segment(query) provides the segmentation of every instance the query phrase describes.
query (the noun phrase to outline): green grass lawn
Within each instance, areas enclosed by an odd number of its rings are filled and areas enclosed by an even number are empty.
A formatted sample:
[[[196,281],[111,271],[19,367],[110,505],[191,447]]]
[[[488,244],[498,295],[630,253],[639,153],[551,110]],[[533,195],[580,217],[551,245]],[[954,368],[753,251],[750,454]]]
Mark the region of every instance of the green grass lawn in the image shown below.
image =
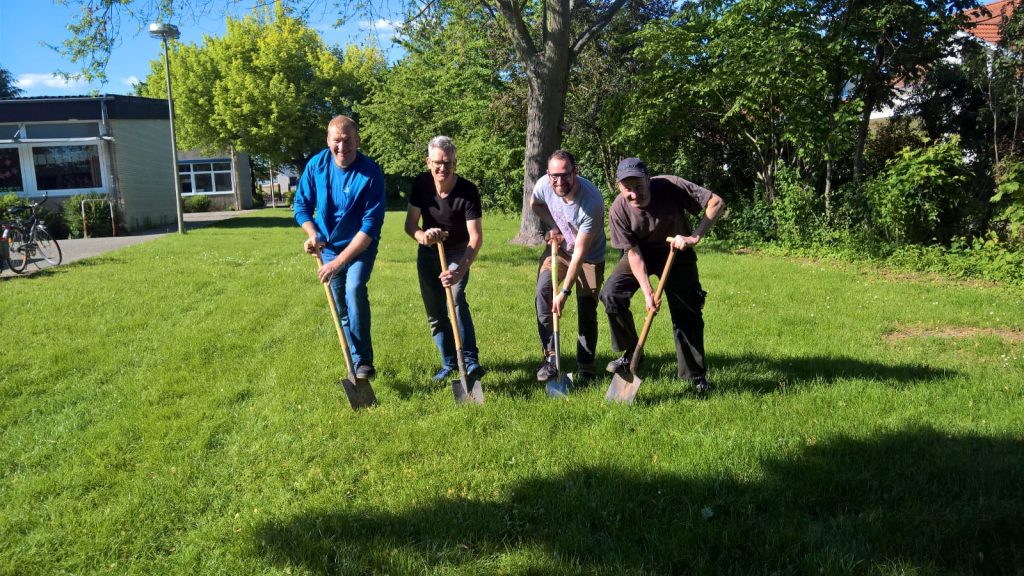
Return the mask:
[[[345,368],[312,257],[301,254],[302,233],[285,210],[266,210],[181,236],[172,236],[0,284],[0,320],[6,339],[0,367],[0,574],[207,574],[630,573],[1021,574],[1024,569],[1024,293],[1003,287],[898,277],[878,270],[701,248],[700,267],[707,300],[707,354],[715,393],[702,401],[676,379],[668,311],[655,319],[636,405],[605,405],[606,379],[563,400],[549,400],[534,375],[540,359],[532,305],[538,250],[509,245],[517,226],[513,217],[486,216],[486,244],[473,270],[469,293],[486,375],[484,406],[455,406],[449,386],[429,383],[438,363],[416,284],[414,243],[401,232],[404,214],[389,213],[370,288],[380,407],[353,413],[337,383]],[[574,350],[575,310],[563,319],[563,350]],[[602,317],[600,364],[613,358]]]

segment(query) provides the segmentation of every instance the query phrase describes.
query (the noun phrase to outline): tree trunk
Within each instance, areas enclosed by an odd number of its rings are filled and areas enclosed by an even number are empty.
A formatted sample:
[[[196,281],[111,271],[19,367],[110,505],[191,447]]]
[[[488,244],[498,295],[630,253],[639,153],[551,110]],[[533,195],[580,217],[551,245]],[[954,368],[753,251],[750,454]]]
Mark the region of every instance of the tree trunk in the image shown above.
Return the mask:
[[[569,0],[548,0],[545,4],[542,46],[526,63],[528,86],[527,126],[524,159],[523,197],[520,230],[513,243],[533,246],[540,244],[543,240],[539,219],[533,214],[529,201],[535,183],[546,171],[547,157],[561,145],[565,105],[572,51],[570,43],[570,15]]]
[[[885,59],[885,47],[881,42],[876,46],[874,67],[868,73],[865,84],[864,97],[864,105],[855,148],[853,168],[853,180],[855,184],[861,183],[863,164],[863,156],[867,138],[869,133],[870,117],[874,109],[879,91],[879,85],[883,80],[880,71]]]
[[[521,224],[519,233],[511,242],[531,246],[540,244],[543,240],[540,222],[530,207],[529,200],[537,180],[546,173],[547,157],[560,146],[562,139],[561,125],[564,119],[565,99],[568,81],[568,53],[565,58],[552,60],[565,62],[562,66],[556,65],[550,68],[543,63],[534,66],[534,70],[529,73],[529,85],[526,142],[524,160],[523,199],[521,213]]]

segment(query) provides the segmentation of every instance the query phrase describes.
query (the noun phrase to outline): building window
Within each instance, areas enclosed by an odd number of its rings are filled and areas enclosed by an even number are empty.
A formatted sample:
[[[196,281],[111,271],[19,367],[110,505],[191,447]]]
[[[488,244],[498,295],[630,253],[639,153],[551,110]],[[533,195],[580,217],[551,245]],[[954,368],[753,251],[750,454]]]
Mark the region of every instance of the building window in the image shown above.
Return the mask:
[[[64,190],[102,188],[102,183],[98,145],[76,145],[74,146],[54,146],[32,147],[33,163],[34,162],[37,190]]]
[[[81,138],[98,137],[100,134],[98,122],[61,122],[59,123],[25,124],[26,138],[33,139],[48,139]]]
[[[233,192],[233,183],[230,161],[218,160],[202,160],[200,161],[185,161],[179,163],[179,175],[183,195],[192,194],[224,194]]]
[[[19,150],[12,147],[10,148],[0,148],[0,193],[13,192],[21,192],[24,190],[21,171]]]

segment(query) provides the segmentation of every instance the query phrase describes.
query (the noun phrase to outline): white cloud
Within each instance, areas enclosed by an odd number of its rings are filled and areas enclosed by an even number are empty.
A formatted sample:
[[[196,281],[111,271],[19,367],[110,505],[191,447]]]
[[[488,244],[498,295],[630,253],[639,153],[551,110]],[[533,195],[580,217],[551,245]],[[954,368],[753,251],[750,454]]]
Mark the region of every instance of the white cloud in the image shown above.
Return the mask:
[[[132,89],[140,82],[139,78],[133,75],[121,78],[120,80],[122,84]]]
[[[360,28],[366,30],[373,30],[379,32],[393,32],[400,23],[396,21],[382,18],[372,22],[368,21],[362,21],[358,24]]]
[[[89,83],[83,80],[67,79],[52,73],[26,73],[18,76],[15,82],[16,86],[26,91],[44,88],[49,89],[58,89],[70,91],[74,91],[81,90],[89,86]]]

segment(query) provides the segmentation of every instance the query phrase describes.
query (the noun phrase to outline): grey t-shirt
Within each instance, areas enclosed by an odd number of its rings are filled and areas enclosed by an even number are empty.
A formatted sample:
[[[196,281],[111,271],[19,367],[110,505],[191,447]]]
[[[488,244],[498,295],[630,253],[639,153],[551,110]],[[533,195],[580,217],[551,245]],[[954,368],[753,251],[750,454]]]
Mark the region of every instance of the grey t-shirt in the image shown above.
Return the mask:
[[[600,192],[592,182],[580,176],[576,177],[579,188],[573,201],[568,203],[556,194],[546,174],[537,181],[533,190],[534,203],[546,204],[561,233],[565,239],[562,248],[571,255],[574,249],[577,233],[585,232],[591,235],[591,246],[583,261],[593,263],[603,262],[605,258],[606,244],[604,221],[604,201]]]

